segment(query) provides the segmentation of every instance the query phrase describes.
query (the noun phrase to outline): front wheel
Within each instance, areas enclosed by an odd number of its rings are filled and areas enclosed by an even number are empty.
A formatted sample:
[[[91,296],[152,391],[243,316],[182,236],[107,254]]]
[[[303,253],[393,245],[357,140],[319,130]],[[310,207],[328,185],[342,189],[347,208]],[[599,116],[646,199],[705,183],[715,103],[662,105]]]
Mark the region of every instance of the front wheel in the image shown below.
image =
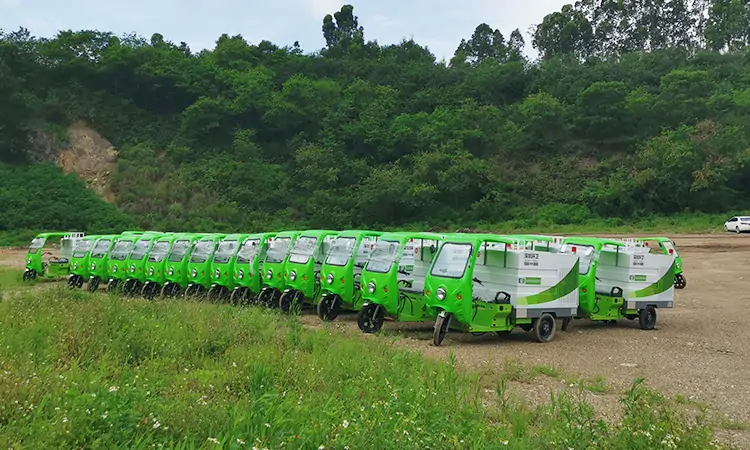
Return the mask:
[[[218,302],[223,299],[224,290],[223,286],[221,286],[215,285],[210,288],[207,294],[208,301],[211,302]]]
[[[153,300],[156,296],[160,294],[161,288],[157,283],[153,282],[146,282],[141,289],[141,293],[142,297],[149,300]]]
[[[174,298],[180,295],[181,288],[179,284],[172,282],[166,282],[161,290],[161,296],[168,298]]]
[[[378,332],[381,329],[384,322],[385,314],[384,308],[381,305],[369,303],[370,304],[364,304],[358,314],[357,322],[360,329],[362,331],[369,334]]]
[[[657,315],[656,310],[653,306],[648,306],[648,307],[639,311],[639,323],[640,327],[644,330],[654,330],[657,319]]]
[[[687,283],[686,278],[681,274],[676,274],[675,276],[674,283],[674,287],[677,289],[683,289],[686,287]]]
[[[320,300],[317,306],[317,313],[320,319],[324,321],[333,321],[340,313],[342,305],[342,299],[337,295],[332,295],[324,295]]]
[[[98,290],[101,283],[101,278],[97,276],[92,278],[91,278],[88,283],[88,291],[93,293],[97,291]]]
[[[536,340],[541,343],[546,343],[551,341],[554,337],[556,325],[555,319],[550,313],[543,313],[540,317],[534,320],[533,329]]]
[[[234,289],[230,295],[230,303],[235,306],[239,305],[243,298],[244,294],[244,291],[248,288],[240,287],[235,289]]]
[[[572,318],[570,317],[565,317],[563,320],[562,327],[561,326],[562,331],[566,332],[572,320]]]
[[[437,316],[434,326],[433,339],[433,344],[436,346],[440,346],[444,339],[447,333],[452,317],[451,313],[442,313]]]
[[[27,282],[33,280],[34,278],[35,271],[32,269],[28,269],[24,271],[22,278],[24,282]]]

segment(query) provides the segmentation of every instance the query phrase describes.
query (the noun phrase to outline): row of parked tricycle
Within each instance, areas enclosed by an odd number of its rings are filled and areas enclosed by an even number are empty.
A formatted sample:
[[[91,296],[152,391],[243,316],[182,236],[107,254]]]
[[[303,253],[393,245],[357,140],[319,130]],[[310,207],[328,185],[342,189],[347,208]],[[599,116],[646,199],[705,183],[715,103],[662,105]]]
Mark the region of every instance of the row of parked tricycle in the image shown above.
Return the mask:
[[[285,312],[312,306],[323,321],[333,321],[343,310],[358,311],[357,324],[365,334],[380,331],[386,318],[407,322],[434,322],[433,344],[440,345],[449,329],[475,333],[507,334],[516,328],[532,332],[539,343],[553,340],[559,319],[564,332],[573,319],[614,322],[620,319],[638,320],[641,329],[654,329],[657,319],[656,308],[673,308],[675,288],[684,289],[686,282],[675,244],[666,237],[615,239],[597,237],[455,233],[310,230],[246,234],[188,233],[126,231],[118,235],[86,235],[82,233],[44,233],[31,242],[24,279],[67,276],[70,288],[86,287],[93,293],[105,284],[107,291],[127,296],[158,297],[203,297],[211,301],[278,308]],[[44,251],[60,237],[59,257]]]

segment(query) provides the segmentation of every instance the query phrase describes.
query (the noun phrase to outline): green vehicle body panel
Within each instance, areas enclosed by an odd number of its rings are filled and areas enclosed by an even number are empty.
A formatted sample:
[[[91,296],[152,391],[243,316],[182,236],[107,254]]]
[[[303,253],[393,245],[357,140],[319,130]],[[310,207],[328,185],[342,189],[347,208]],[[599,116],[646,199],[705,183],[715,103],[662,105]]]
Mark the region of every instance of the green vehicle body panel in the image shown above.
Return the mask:
[[[276,233],[257,233],[246,236],[243,245],[250,245],[249,241],[253,241],[257,240],[258,248],[254,251],[249,248],[245,249],[242,246],[235,256],[235,263],[233,269],[233,273],[234,289],[243,288],[247,288],[253,295],[257,295],[261,290],[263,274],[262,269],[268,246],[268,241],[276,235]]]
[[[365,240],[373,241],[368,245],[374,246],[376,241],[383,233],[378,231],[362,230],[346,230],[339,233],[321,268],[321,274],[322,296],[328,294],[334,294],[339,296],[343,303],[343,308],[359,312],[363,303],[362,291],[360,287],[361,272],[368,260],[357,261],[360,249]],[[343,242],[350,242],[350,246],[342,246]],[[355,271],[355,263],[357,264],[360,271]],[[360,275],[355,277],[355,272],[359,272]],[[341,249],[340,253],[336,250]]]
[[[99,237],[94,245],[93,245],[89,255],[89,279],[98,277],[102,280],[105,281],[109,279],[109,271],[108,266],[110,253],[120,235],[103,235]]]
[[[67,276],[70,272],[70,260],[72,256],[72,241],[70,241],[69,248],[65,248],[62,242],[58,250],[59,256],[56,261],[50,260],[46,263],[43,261],[44,247],[47,243],[53,240],[58,240],[62,241],[63,238],[79,232],[45,232],[37,235],[32,241],[27,252],[25,269],[29,271],[33,270],[40,276],[47,278],[55,278]]]
[[[176,284],[184,290],[188,285],[188,263],[194,246],[197,241],[202,238],[206,234],[196,234],[187,233],[180,234],[178,238],[173,241],[164,263],[164,270],[165,276],[164,285],[168,282]]]
[[[379,237],[373,254],[363,270],[360,284],[363,295],[364,304],[372,303],[380,305],[384,308],[387,315],[395,320],[407,322],[420,322],[434,319],[437,313],[436,309],[425,302],[424,290],[421,286],[425,281],[434,255],[447,234],[408,232],[397,232],[395,233],[384,233]],[[415,266],[403,260],[405,248],[413,241],[420,241],[414,258],[426,265],[426,270],[419,286],[414,286],[414,272]],[[397,245],[395,252],[395,259],[389,268],[376,267],[378,263],[377,252],[387,242],[392,242]],[[437,241],[432,249],[423,241]],[[399,281],[399,270],[403,270],[410,275],[402,274],[404,277]],[[370,283],[374,283],[374,292],[370,292]]]
[[[235,286],[235,281],[234,274],[238,251],[251,235],[249,234],[228,234],[220,241],[211,261],[210,268],[211,286],[223,286],[232,291]]]
[[[304,302],[316,305],[322,295],[321,284],[321,271],[327,248],[331,243],[326,241],[336,236],[341,232],[333,230],[307,230],[297,236],[286,262],[286,268],[284,272],[284,291],[293,290],[301,292],[304,297]],[[305,246],[304,250],[298,246]]]
[[[91,253],[91,250],[100,236],[98,235],[89,235],[84,237],[74,249],[71,259],[70,272],[73,275],[77,275],[81,277],[85,280],[89,279],[90,271],[90,264],[89,257]]]
[[[154,233],[148,232],[140,235],[133,248],[126,258],[126,280],[134,279],[142,283],[146,281],[147,272],[146,271],[146,264],[150,253],[157,239],[170,235],[162,233]]]
[[[276,234],[269,242],[269,246],[262,265],[262,275],[261,290],[268,287],[279,291],[283,291],[285,284],[285,280],[284,275],[290,251],[296,240],[302,231],[284,231]],[[288,242],[288,246],[284,245],[281,251],[276,250],[278,243],[284,243]]]
[[[205,234],[197,241],[194,244],[187,263],[187,276],[188,286],[195,285],[199,285],[206,289],[211,288],[211,265],[213,257],[219,243],[226,235],[224,234]],[[202,247],[206,252],[199,252]]]
[[[176,240],[187,235],[181,234],[167,234],[157,238],[154,243],[144,265],[145,281],[152,282],[162,285],[165,283],[167,273],[165,267],[167,259],[171,250],[172,245]],[[163,251],[158,251],[163,249]]]

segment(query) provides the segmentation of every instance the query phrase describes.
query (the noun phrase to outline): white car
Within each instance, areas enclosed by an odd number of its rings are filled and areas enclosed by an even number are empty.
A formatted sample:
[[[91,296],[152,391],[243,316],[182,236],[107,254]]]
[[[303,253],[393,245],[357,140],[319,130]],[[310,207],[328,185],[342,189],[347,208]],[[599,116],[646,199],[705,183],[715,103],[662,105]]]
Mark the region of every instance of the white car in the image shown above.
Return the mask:
[[[730,219],[724,223],[724,231],[733,231],[737,233],[745,232],[750,230],[750,216],[735,216]]]

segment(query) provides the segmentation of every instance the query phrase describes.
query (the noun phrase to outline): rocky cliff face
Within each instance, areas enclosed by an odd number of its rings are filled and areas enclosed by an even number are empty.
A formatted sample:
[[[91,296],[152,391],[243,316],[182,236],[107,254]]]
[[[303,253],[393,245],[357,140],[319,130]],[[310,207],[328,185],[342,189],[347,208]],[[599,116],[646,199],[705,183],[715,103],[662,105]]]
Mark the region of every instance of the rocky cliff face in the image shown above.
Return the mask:
[[[88,186],[104,199],[112,204],[116,200],[110,185],[110,177],[116,166],[118,151],[108,140],[83,121],[79,121],[74,123],[67,128],[65,141],[51,133],[37,132],[32,139],[33,147],[32,152],[33,158],[40,162],[51,162],[57,164],[66,173],[74,173],[82,179],[86,181]]]

